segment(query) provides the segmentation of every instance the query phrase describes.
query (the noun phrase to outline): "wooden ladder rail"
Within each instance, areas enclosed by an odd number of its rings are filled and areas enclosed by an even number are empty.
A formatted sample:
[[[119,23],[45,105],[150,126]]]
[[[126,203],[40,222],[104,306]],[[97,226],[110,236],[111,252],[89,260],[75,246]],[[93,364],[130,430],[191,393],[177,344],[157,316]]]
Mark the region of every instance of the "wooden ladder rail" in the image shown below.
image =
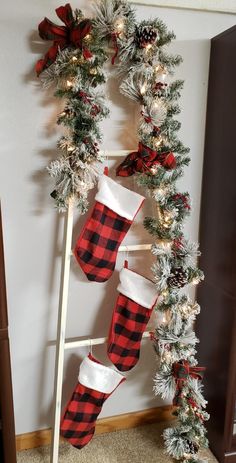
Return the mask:
[[[70,201],[64,220],[63,245],[62,260],[60,286],[60,291],[58,317],[57,328],[56,353],[55,363],[54,384],[53,418],[51,444],[50,463],[58,463],[59,452],[60,432],[61,406],[62,396],[63,374],[65,350],[72,349],[76,347],[80,347],[97,345],[105,343],[107,338],[87,339],[82,340],[78,339],[71,342],[65,340],[68,303],[69,281],[71,257],[73,255],[72,248],[73,216],[73,201]],[[120,246],[119,252],[123,252],[146,251],[151,249],[152,244],[143,244],[139,245],[128,245]],[[105,157],[110,158],[125,157],[132,151],[122,150],[119,151],[110,151],[108,156],[106,152],[100,152]],[[149,337],[149,332],[145,332],[142,338]]]

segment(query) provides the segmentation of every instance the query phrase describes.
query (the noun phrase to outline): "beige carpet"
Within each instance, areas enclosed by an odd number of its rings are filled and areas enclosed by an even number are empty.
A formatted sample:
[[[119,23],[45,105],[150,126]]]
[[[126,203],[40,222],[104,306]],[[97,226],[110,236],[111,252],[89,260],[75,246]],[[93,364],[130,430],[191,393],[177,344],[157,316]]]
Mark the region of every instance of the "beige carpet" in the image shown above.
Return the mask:
[[[162,439],[161,435],[164,428],[168,425],[165,423],[160,423],[143,426],[133,429],[119,431],[94,437],[92,441],[83,449],[79,451],[66,444],[60,445],[60,452],[59,463],[163,463],[171,463],[173,462],[164,452]],[[20,463],[49,463],[49,447],[45,447],[37,449],[19,452],[17,462]],[[217,462],[210,451],[205,451],[200,455],[210,463]]]

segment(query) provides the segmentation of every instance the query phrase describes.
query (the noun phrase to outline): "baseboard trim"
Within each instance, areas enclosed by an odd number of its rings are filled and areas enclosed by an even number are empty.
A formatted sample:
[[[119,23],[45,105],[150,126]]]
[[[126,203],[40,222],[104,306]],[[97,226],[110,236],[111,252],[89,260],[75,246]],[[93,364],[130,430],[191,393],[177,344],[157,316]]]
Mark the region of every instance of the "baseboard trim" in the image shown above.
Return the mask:
[[[133,428],[143,425],[157,422],[173,420],[173,406],[163,406],[161,407],[153,408],[131,413],[124,414],[98,420],[96,428],[96,435],[112,432],[119,430]],[[41,430],[16,436],[16,443],[17,451],[20,451],[39,447],[49,445],[51,441],[51,429],[44,429],[46,430]]]

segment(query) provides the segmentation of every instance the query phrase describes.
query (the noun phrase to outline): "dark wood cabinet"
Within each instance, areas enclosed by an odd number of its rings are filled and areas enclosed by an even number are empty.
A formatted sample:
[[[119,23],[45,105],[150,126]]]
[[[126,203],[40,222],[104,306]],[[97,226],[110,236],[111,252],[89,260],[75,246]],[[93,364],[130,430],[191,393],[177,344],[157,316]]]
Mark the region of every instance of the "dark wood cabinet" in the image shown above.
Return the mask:
[[[10,353],[8,331],[7,302],[4,258],[3,237],[2,229],[1,210],[0,208],[0,463],[16,463],[15,429],[12,390],[11,370],[10,361]]]
[[[200,267],[205,271],[205,281],[199,286],[197,297],[202,309],[196,324],[197,335],[200,339],[199,352],[199,363],[207,367],[204,383],[206,397],[209,401],[208,408],[211,418],[208,424],[208,430],[210,446],[219,462],[236,463],[236,434],[235,415],[236,393],[236,26],[211,39],[211,51],[206,130],[200,227],[200,245],[202,253],[200,260]]]

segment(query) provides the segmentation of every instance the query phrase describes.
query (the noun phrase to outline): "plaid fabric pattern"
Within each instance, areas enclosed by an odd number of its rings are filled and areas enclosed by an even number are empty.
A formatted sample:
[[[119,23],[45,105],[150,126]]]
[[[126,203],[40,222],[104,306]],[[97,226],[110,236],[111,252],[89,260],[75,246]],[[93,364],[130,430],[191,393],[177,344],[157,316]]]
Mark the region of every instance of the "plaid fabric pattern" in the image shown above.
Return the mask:
[[[101,203],[96,202],[91,216],[88,220],[79,238],[78,238],[74,252],[76,258],[82,269],[90,281],[103,282],[107,281],[112,274],[115,267],[116,260],[118,249],[121,243],[129,229],[132,223],[132,221],[122,217]]]
[[[132,153],[128,155],[125,159],[118,167],[116,171],[117,176],[127,177],[132,175],[138,172],[150,172],[152,167],[156,166],[161,165],[167,169],[172,169],[176,168],[176,160],[174,154],[171,152],[160,152],[153,150],[147,146],[143,145],[140,141],[138,151]]]
[[[110,359],[119,371],[125,371],[131,370],[137,363],[139,358],[141,339],[151,315],[153,309],[148,309],[122,294],[119,294],[113,313],[108,340],[108,347],[107,352]]]
[[[110,394],[101,393],[101,392],[90,389],[78,383],[61,421],[60,431],[62,436],[70,442],[72,446],[80,449],[87,445],[94,435],[96,422],[98,416],[102,408],[103,404]]]
[[[183,396],[182,392],[183,390],[184,385],[189,377],[190,376],[201,381],[203,378],[205,370],[205,367],[192,367],[187,360],[182,360],[174,363],[172,369],[173,375],[175,379],[176,387],[176,392],[173,401],[173,405],[179,406],[182,404]]]

